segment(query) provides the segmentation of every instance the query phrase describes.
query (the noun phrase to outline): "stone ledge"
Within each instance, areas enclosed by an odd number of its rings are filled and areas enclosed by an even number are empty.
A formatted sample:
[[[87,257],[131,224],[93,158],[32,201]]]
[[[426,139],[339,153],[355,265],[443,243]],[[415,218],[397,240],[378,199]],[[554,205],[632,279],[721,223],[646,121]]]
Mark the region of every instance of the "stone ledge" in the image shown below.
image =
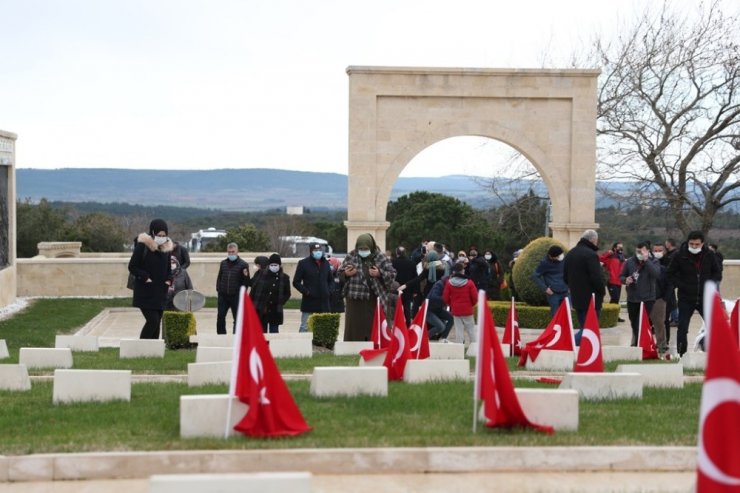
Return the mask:
[[[694,472],[696,467],[696,447],[657,447],[653,446],[621,447],[444,447],[422,448],[371,448],[274,450],[115,452],[10,456],[4,458],[8,463],[8,481],[36,481],[98,479],[124,479],[147,478],[154,474],[235,473],[273,471],[295,471],[295,464],[301,464],[301,468],[314,474],[351,474],[459,472],[585,472]],[[0,456],[0,479],[2,479],[2,460]]]

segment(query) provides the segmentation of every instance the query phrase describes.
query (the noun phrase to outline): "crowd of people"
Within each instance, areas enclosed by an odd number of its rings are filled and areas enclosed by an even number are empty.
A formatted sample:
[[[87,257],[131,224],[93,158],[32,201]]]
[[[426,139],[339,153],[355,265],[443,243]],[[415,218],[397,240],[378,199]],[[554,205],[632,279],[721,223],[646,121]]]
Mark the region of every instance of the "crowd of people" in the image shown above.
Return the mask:
[[[516,295],[511,276],[508,282],[495,252],[472,246],[453,255],[441,242],[424,240],[410,252],[400,245],[393,252],[381,250],[371,234],[361,234],[354,247],[341,262],[318,243],[310,245],[310,254],[298,262],[292,283],[289,275],[283,272],[281,255],[259,256],[254,259],[254,273],[250,274],[250,264],[240,257],[238,244],[228,243],[226,258],[220,262],[216,283],[218,302],[216,329],[218,334],[226,334],[226,316],[231,310],[234,330],[241,286],[248,287],[264,331],[276,333],[284,322],[283,307],[291,296],[291,286],[301,295],[299,332],[306,332],[308,319],[313,313],[345,312],[344,341],[366,341],[370,339],[376,305],[380,304],[389,320],[393,319],[396,301],[400,296],[408,325],[423,304],[427,302],[427,321],[430,340],[446,342],[454,325],[457,343],[475,342],[473,315],[479,289],[485,291],[489,300],[501,299],[501,289],[507,288]],[[658,245],[643,240],[634,245],[633,255],[627,256],[622,242],[614,242],[609,250],[598,254],[598,232],[588,229],[567,255],[560,246],[552,245],[531,276],[546,296],[552,316],[567,296],[582,328],[592,298],[598,314],[607,292],[611,303],[620,303],[623,285],[626,293],[626,308],[632,332],[631,346],[637,345],[641,304],[647,309],[660,357],[670,357],[668,350],[672,325],[677,326],[676,347],[679,357],[687,351],[688,326],[694,311],[702,314],[704,282],[710,280],[719,284],[722,277],[722,258],[716,244],[706,244],[703,233],[694,230],[680,246],[671,237]],[[129,267],[133,282],[133,305],[140,309],[146,320],[140,338],[158,338],[163,310],[173,308],[173,298],[179,291],[194,288],[186,271],[191,262],[187,251],[169,238],[167,224],[162,219],[154,219],[148,231],[137,236]],[[516,251],[510,269],[521,252]]]

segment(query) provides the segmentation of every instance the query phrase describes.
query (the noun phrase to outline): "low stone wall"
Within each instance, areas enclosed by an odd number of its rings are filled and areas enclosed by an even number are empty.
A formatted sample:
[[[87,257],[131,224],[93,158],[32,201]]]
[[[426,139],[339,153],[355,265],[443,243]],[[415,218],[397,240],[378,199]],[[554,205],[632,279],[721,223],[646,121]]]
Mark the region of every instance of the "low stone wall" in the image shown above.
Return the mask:
[[[126,288],[128,273],[127,268],[129,256],[116,256],[69,258],[58,258],[52,259],[37,257],[30,259],[18,259],[16,264],[17,274],[17,297],[41,296],[55,297],[64,296],[103,296],[126,297],[131,296],[131,291]],[[215,286],[219,265],[224,255],[215,256],[193,256],[188,271],[195,289],[208,296],[216,296]],[[740,298],[740,260],[724,260],[724,278],[721,284],[722,297],[733,299]],[[294,258],[282,259],[283,270],[293,279],[296,265],[300,259]],[[0,270],[0,285],[6,286],[5,278],[12,269]],[[253,254],[244,257],[250,262],[250,269],[253,269]],[[300,295],[294,288],[291,295],[295,299],[300,299]]]
[[[83,297],[99,296],[130,297],[132,292],[126,288],[129,256],[119,256],[68,258],[45,258],[17,259],[17,296],[22,297],[42,296],[47,297],[76,296]],[[216,279],[220,263],[225,257],[221,255],[212,257],[193,256],[188,271],[195,289],[207,296],[216,296]],[[282,259],[283,270],[290,276],[292,282],[297,262],[301,259]],[[245,257],[250,263],[250,271],[253,271],[253,261],[254,257],[250,255]],[[291,295],[300,300],[300,295],[294,288]]]
[[[15,302],[16,294],[16,264],[3,268],[0,272],[0,308],[4,307]]]

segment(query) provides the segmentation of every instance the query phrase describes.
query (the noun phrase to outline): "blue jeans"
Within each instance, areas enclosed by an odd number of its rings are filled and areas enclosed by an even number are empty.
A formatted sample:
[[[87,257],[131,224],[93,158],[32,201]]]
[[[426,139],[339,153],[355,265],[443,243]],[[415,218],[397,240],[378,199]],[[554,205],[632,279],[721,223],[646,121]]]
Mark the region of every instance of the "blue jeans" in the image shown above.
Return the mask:
[[[307,332],[307,323],[308,319],[312,313],[308,312],[301,312],[301,319],[300,323],[299,332]]]
[[[435,338],[446,339],[454,324],[454,317],[446,310],[435,310],[437,311],[427,310],[426,321],[429,327],[429,338]]]
[[[554,293],[551,295],[547,296],[547,300],[550,306],[550,314],[553,318],[563,300],[568,296],[568,292],[562,293]]]
[[[585,320],[588,309],[580,311],[582,310],[575,309],[580,328],[574,335],[575,342],[576,346],[580,346],[580,343],[584,326],[585,326]],[[600,318],[600,308],[596,310],[596,314],[597,318]]]

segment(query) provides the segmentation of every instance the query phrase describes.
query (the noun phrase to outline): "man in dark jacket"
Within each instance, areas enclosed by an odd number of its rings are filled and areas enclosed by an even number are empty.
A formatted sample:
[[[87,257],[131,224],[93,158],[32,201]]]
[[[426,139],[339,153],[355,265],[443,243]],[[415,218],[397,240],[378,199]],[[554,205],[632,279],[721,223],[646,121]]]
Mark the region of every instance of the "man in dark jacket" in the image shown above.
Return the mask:
[[[469,277],[475,284],[477,289],[486,291],[488,290],[491,277],[491,269],[486,259],[478,255],[478,251],[476,247],[471,247],[468,254],[469,261],[467,269]]]
[[[569,287],[571,301],[577,315],[581,328],[575,336],[576,344],[580,344],[580,339],[585,322],[586,313],[593,293],[595,297],[595,309],[599,316],[605,292],[604,274],[599,262],[598,252],[598,233],[593,230],[586,230],[575,247],[568,252],[564,259],[564,281]]]
[[[415,263],[410,260],[406,254],[406,249],[402,246],[396,247],[396,255],[391,264],[396,271],[396,280],[401,286],[417,277],[416,267]],[[412,303],[414,299],[419,293],[418,285],[412,285],[412,287],[402,292],[402,300],[407,326],[410,325],[411,320],[414,315],[412,312]]]
[[[554,316],[563,300],[568,294],[568,287],[564,280],[564,267],[563,263],[564,255],[563,249],[556,245],[554,245],[549,248],[547,255],[543,258],[538,266],[532,274],[532,278],[546,295],[550,308],[551,316]]]
[[[299,332],[307,332],[307,323],[309,316],[313,313],[324,313],[330,310],[330,297],[333,281],[331,267],[324,254],[322,245],[317,243],[310,245],[310,255],[300,260],[297,265],[292,286],[302,294],[301,309],[301,320]]]
[[[679,318],[677,333],[677,351],[681,357],[688,349],[687,334],[691,317],[695,309],[703,317],[703,296],[705,281],[720,282],[722,278],[715,255],[704,243],[704,234],[700,231],[691,231],[688,236],[687,242],[682,245],[672,260],[668,268],[668,278],[677,289]]]
[[[233,325],[233,332],[235,332],[236,317],[239,303],[239,293],[241,286],[250,286],[250,280],[249,267],[247,262],[239,257],[238,252],[238,245],[230,242],[227,246],[227,258],[223,260],[220,264],[216,282],[216,288],[218,296],[218,307],[216,328],[218,334],[226,334],[226,314],[230,308],[234,320]]]

